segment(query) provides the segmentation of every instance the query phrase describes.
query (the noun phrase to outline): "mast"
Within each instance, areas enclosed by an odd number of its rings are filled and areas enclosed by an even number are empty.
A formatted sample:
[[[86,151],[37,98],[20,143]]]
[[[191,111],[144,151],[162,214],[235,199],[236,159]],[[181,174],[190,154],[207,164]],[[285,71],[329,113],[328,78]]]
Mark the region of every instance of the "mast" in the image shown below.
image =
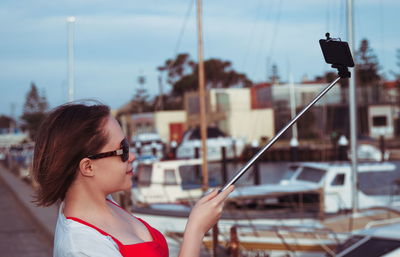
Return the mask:
[[[296,115],[296,108],[295,95],[295,91],[293,77],[291,73],[289,73],[289,86],[290,98],[291,118],[292,120]],[[298,136],[297,123],[294,123],[292,127],[292,137],[290,143],[291,146],[296,147],[298,146]]]
[[[204,63],[203,60],[203,51],[202,28],[202,5],[201,0],[197,0],[197,14],[198,48],[198,66],[199,88],[200,115],[201,142],[202,158],[202,178],[203,176],[202,187],[203,191],[206,191],[208,188],[208,176],[207,155],[207,147],[206,143],[207,137],[207,127],[206,112],[205,89]]]
[[[353,190],[352,197],[352,209],[353,213],[358,212],[358,187],[357,164],[357,117],[356,86],[355,80],[356,74],[356,68],[354,68],[352,72],[353,74],[349,79],[349,98],[350,128],[350,146],[351,158],[352,180],[352,186]],[[354,56],[354,44],[353,21],[353,0],[347,0],[347,36],[349,45],[353,56]]]

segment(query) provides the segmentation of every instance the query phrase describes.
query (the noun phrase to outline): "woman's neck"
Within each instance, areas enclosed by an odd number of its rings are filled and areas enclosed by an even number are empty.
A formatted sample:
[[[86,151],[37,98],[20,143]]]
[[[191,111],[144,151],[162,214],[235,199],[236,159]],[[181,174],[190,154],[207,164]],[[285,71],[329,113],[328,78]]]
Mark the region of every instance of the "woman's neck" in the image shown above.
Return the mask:
[[[75,217],[85,219],[91,219],[94,217],[100,218],[102,216],[112,214],[110,209],[107,204],[106,199],[106,194],[103,193],[93,188],[89,185],[75,181],[68,190],[65,197],[64,202],[64,207],[63,212],[66,217]]]

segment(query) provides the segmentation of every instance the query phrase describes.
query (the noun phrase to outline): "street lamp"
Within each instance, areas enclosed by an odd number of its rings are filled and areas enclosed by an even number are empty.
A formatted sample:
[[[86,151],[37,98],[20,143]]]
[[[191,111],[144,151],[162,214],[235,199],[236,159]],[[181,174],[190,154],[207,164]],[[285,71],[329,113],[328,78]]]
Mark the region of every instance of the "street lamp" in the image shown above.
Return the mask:
[[[73,46],[74,42],[74,25],[76,21],[76,17],[72,16],[69,17],[68,16],[66,20],[67,24],[67,34],[68,54],[68,65],[67,69],[68,77],[68,101],[73,101],[74,99],[74,50]]]

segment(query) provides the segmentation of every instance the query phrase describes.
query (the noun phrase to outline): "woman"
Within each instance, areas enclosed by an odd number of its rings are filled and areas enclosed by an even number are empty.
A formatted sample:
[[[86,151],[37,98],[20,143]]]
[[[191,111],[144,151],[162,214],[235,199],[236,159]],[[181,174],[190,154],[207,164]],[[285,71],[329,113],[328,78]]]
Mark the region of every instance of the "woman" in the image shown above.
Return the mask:
[[[74,103],[70,103],[54,109],[44,121],[41,126],[36,141],[33,164],[33,175],[38,184],[36,199],[38,205],[47,206],[61,201],[55,234],[54,251],[54,257],[95,256],[137,256],[160,257],[168,256],[168,247],[163,235],[144,221],[135,217],[117,205],[109,196],[113,192],[130,189],[132,185],[132,163],[135,157],[129,150],[129,145],[118,123],[111,115],[108,107],[100,104],[91,105]],[[205,233],[214,225],[220,216],[224,202],[229,193],[233,190],[233,186],[218,195],[216,190],[200,199],[193,208],[186,225],[183,241],[179,256],[199,256],[202,239]]]

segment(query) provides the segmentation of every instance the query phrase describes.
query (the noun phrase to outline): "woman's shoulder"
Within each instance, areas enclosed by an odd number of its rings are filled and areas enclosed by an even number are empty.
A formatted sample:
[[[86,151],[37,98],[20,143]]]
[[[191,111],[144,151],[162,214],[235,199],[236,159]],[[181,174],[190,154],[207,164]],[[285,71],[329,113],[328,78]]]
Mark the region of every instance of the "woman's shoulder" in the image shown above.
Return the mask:
[[[62,257],[85,256],[102,256],[121,257],[117,244],[113,241],[111,237],[104,235],[92,228],[71,219],[68,219],[61,213],[58,218],[56,228],[54,240],[54,257]]]

